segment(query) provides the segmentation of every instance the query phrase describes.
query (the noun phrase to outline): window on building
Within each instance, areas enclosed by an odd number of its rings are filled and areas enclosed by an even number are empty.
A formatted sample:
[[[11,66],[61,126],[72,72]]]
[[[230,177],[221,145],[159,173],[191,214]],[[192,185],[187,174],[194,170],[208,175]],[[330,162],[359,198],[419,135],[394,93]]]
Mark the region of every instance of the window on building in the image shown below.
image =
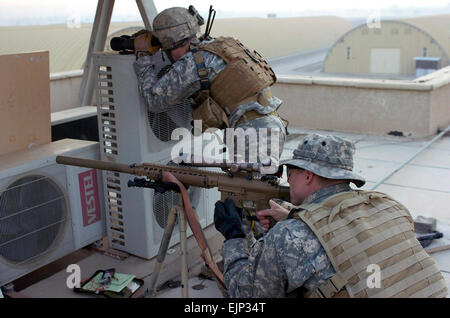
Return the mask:
[[[423,56],[426,57],[427,55],[427,49],[425,46],[423,49]]]
[[[393,28],[391,31],[391,32],[393,35],[397,35],[399,32],[397,28]]]
[[[346,59],[349,60],[350,59],[351,49],[350,47],[347,47],[347,54]]]

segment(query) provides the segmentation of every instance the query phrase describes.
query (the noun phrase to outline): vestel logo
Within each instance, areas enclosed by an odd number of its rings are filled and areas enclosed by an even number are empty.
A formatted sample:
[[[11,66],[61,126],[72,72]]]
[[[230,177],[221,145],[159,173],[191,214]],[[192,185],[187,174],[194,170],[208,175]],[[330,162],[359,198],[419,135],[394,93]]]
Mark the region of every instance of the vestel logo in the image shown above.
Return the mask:
[[[94,223],[100,220],[101,218],[99,202],[98,194],[97,175],[96,171],[97,170],[93,169],[79,174],[79,178],[80,194],[82,209],[83,221],[83,226],[85,227]]]

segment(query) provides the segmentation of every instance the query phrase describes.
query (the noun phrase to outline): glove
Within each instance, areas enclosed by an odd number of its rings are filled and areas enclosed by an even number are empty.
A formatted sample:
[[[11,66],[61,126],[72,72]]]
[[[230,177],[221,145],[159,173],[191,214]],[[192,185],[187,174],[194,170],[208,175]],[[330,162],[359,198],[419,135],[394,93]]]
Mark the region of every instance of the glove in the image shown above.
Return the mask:
[[[160,42],[159,41],[154,35],[152,32],[146,30],[142,30],[132,35],[132,37],[130,37],[134,39],[134,49],[136,53],[142,51],[147,52],[151,55],[160,50],[161,46]]]
[[[215,205],[214,215],[214,219],[215,227],[225,238],[225,240],[236,238],[245,238],[245,234],[242,229],[241,222],[241,218],[236,207],[231,199],[227,198],[224,203],[217,201]]]

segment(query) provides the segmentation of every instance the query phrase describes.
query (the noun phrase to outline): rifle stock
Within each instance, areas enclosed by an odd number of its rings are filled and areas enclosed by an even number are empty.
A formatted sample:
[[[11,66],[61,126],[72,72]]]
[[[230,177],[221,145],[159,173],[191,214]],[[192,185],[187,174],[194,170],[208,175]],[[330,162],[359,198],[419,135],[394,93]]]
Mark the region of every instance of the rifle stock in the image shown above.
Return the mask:
[[[157,182],[161,182],[162,171],[166,171],[172,174],[182,183],[186,186],[191,186],[205,188],[207,189],[217,187],[221,194],[221,199],[224,200],[228,197],[232,199],[236,206],[240,208],[254,209],[256,211],[269,208],[269,200],[273,198],[278,198],[285,201],[289,201],[289,187],[284,186],[256,179],[249,179],[247,174],[238,172],[232,173],[216,172],[192,168],[145,163],[129,165],[99,160],[85,159],[66,156],[57,156],[56,162],[60,164],[77,166],[102,170],[113,171],[138,176],[142,176]]]

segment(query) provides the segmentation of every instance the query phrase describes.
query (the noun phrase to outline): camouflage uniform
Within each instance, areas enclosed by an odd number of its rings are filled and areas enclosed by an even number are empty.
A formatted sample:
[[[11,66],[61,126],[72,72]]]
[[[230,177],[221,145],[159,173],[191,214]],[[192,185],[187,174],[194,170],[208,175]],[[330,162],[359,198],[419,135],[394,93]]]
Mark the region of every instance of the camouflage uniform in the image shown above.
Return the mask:
[[[291,217],[295,209],[289,215],[288,219],[279,222],[249,248],[246,239],[238,238],[225,241],[222,252],[224,260],[224,279],[230,297],[284,297],[300,288],[304,291],[314,291],[336,273],[323,247],[315,235],[305,223]],[[330,179],[346,179],[354,183],[359,187],[365,184],[364,179],[352,172],[354,146],[352,142],[337,137],[312,134],[305,137],[295,151],[292,159],[282,161],[281,164],[296,166]],[[319,203],[336,193],[352,191],[348,183],[342,183],[318,190],[307,197],[302,204]]]
[[[145,56],[140,58],[135,62],[134,66],[137,76],[140,94],[144,97],[150,111],[155,113],[167,111],[173,106],[190,97],[200,90],[200,78],[197,71],[197,67],[192,52],[188,52],[181,59],[174,63],[168,71],[161,78],[157,79],[157,70],[153,67],[151,56]],[[237,122],[244,116],[246,112],[253,110],[262,114],[268,114],[279,108],[282,102],[279,98],[273,96],[269,99],[270,104],[266,107],[254,101],[243,104],[239,106],[230,114],[229,119],[231,128],[241,128],[245,130],[249,128],[254,128],[257,133],[259,128],[270,128],[279,130],[279,151],[278,158],[273,158],[274,162],[274,166],[278,166],[279,158],[285,141],[286,129],[283,122],[277,116],[269,115],[244,122],[237,126]],[[206,51],[201,51],[208,74],[209,81],[212,82],[219,72],[225,68],[226,64],[221,57]],[[266,139],[257,142],[265,143],[269,150],[271,143]],[[248,153],[248,144],[246,147]]]
[[[226,240],[223,249],[225,271],[224,278],[230,297],[279,297],[296,295],[316,298],[347,297],[410,297],[414,298],[445,297],[448,292],[445,280],[436,263],[425,251],[415,236],[413,222],[408,210],[401,204],[385,194],[373,191],[351,190],[349,181],[360,187],[365,184],[365,180],[353,172],[353,142],[337,137],[312,134],[305,137],[295,151],[292,159],[284,160],[281,164],[303,169],[325,178],[340,180],[337,184],[320,189],[307,197],[299,208],[291,210],[287,220],[279,222],[248,250],[244,239],[238,238]],[[379,286],[370,286],[368,274],[370,265],[379,265]]]
[[[272,228],[249,249],[246,239],[238,238],[225,241],[222,251],[224,260],[224,278],[229,296],[233,298],[262,297],[284,297],[298,288],[303,287],[308,290],[314,290],[335,274],[332,265],[319,241],[307,225],[298,220],[290,218],[279,222]],[[319,190],[308,197],[304,203],[318,203],[330,196],[337,193],[350,190],[349,184],[340,184]]]
[[[190,97],[200,89],[200,79],[192,52],[187,52],[180,60],[176,61],[164,75],[158,79],[156,70],[153,66],[151,56],[143,56],[135,62],[134,67],[137,75],[139,91],[144,98],[151,112],[157,113],[167,111],[173,106]],[[234,157],[230,156],[229,160],[241,162],[248,162],[251,155],[257,151],[259,145],[266,145],[267,151],[260,152],[256,158],[258,162],[270,162],[271,164],[264,173],[273,173],[278,166],[286,135],[286,127],[279,117],[268,114],[279,108],[282,102],[279,98],[272,96],[269,100],[269,105],[265,107],[254,101],[240,105],[230,114],[229,119],[231,128],[251,129],[255,129],[257,133],[256,145],[245,141],[245,154],[235,149],[229,149],[229,154],[234,153]],[[226,65],[223,59],[216,55],[207,51],[201,51],[210,83],[214,80],[218,73],[224,69]],[[258,134],[260,128],[266,128],[271,131],[278,130],[278,153],[271,148],[270,134]],[[245,120],[245,113],[252,110],[267,115],[253,120],[243,122],[236,127],[237,122],[244,116]],[[258,236],[265,232],[263,227],[257,222],[254,233]],[[246,229],[250,228],[250,223],[245,216],[243,222]],[[227,146],[232,141],[224,139]],[[233,145],[237,146],[236,140]]]
[[[175,62],[165,74],[158,78],[157,69],[152,65],[152,59],[149,55],[141,57],[135,62],[134,66],[138,81],[139,91],[147,103],[150,111],[155,113],[167,111],[173,106],[191,97],[201,90],[200,78],[193,53],[189,51],[182,58]],[[200,31],[200,25],[204,24],[204,21],[192,5],[188,9],[181,7],[174,7],[163,10],[153,19],[153,32],[160,42],[162,50],[166,51],[188,44],[187,40],[191,39],[191,47],[199,47],[210,84],[226,66],[226,62],[219,56],[201,49],[201,45],[212,43],[214,39],[200,43],[196,36]],[[286,134],[286,127],[280,118],[268,114],[275,111],[282,104],[281,100],[275,97],[270,97],[265,107],[257,102],[249,102],[238,106],[229,116],[230,128],[235,128],[239,119],[244,118],[243,123],[236,127],[245,129],[250,128],[258,129],[263,128],[270,128],[279,130],[279,153],[274,156],[270,155],[272,160],[271,168],[275,169],[278,165]],[[266,116],[248,121],[244,114],[251,110]],[[267,153],[271,152],[271,143],[267,144],[267,140],[257,140],[257,144],[265,143],[267,147]],[[272,173],[267,168],[264,173]],[[257,162],[265,161],[265,157]],[[238,158],[229,158],[234,161]],[[257,134],[258,139],[262,138]],[[248,144],[246,147],[248,152]]]
[[[162,77],[158,79],[157,74],[157,70],[154,68],[151,56],[145,56],[140,58],[135,62],[134,66],[138,81],[138,86],[140,93],[144,98],[149,108],[149,111],[157,113],[167,111],[175,105],[190,97],[195,93],[200,90],[200,80],[192,52],[188,52],[179,60],[173,64],[168,71]],[[212,81],[220,71],[224,69],[226,64],[220,57],[208,52],[202,52],[208,72],[208,78]]]

